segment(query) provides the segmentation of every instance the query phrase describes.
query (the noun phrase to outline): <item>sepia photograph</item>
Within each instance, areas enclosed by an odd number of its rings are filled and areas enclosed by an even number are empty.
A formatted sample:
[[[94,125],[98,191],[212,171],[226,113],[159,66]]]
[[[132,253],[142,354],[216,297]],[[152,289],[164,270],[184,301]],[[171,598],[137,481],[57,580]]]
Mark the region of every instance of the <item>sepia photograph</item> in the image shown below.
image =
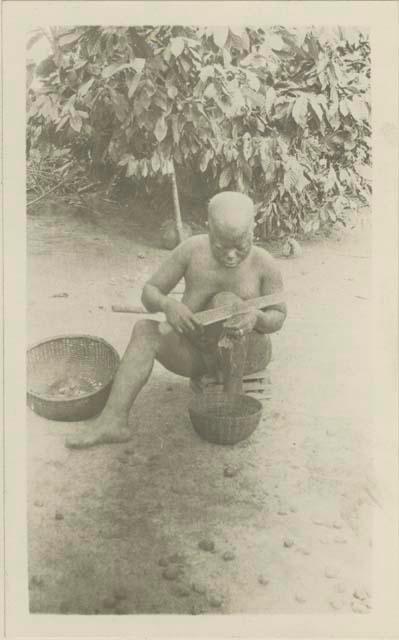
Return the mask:
[[[39,26],[26,35],[27,331],[29,605],[31,613],[92,614],[371,613],[374,604],[371,578],[372,514],[378,502],[373,470],[369,343],[372,167],[369,32],[362,27],[334,26],[228,25]]]
[[[399,560],[398,406],[398,115],[397,4],[389,2],[53,2],[6,2],[2,4],[3,343],[3,443],[4,533],[0,550],[3,565],[5,637],[98,637],[177,638],[392,637],[398,632]]]

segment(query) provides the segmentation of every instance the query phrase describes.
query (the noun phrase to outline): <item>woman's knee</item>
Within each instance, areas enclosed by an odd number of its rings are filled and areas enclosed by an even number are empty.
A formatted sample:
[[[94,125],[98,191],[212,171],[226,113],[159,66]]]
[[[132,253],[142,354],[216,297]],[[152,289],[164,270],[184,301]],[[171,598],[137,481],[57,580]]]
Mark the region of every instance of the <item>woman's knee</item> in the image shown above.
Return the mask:
[[[159,323],[153,320],[149,319],[139,319],[135,324],[132,331],[132,339],[143,341],[147,343],[154,343],[154,345],[158,344],[159,340]]]

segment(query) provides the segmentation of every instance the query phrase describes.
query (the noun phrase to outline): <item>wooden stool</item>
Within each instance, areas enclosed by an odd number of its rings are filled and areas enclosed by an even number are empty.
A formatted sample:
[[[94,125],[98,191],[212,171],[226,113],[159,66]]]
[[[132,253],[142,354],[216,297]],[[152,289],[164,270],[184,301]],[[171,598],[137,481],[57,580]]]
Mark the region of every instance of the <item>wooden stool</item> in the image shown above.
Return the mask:
[[[255,331],[250,334],[249,346],[247,354],[247,359],[242,380],[243,387],[242,392],[260,400],[266,396],[266,370],[272,356],[272,345],[270,336],[258,334]],[[205,374],[203,377],[190,379],[190,388],[195,393],[211,393],[219,394],[223,392],[223,383],[218,381],[216,376]]]
[[[243,387],[243,393],[258,399],[261,400],[265,398],[267,393],[266,384],[266,369],[257,373],[254,373],[244,376],[242,381]],[[190,388],[195,394],[202,393],[206,393],[218,395],[223,393],[223,383],[218,382],[214,377],[206,375],[200,378],[190,379]]]

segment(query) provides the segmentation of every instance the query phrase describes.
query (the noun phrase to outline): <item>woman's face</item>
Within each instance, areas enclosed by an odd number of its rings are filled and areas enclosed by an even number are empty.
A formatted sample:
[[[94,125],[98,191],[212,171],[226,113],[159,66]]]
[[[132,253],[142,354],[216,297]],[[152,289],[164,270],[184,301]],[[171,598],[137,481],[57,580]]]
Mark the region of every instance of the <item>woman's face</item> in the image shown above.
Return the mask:
[[[217,261],[222,265],[228,268],[235,268],[248,256],[251,250],[253,237],[252,229],[248,229],[238,234],[234,234],[228,233],[210,225],[209,232],[209,239],[212,252]]]

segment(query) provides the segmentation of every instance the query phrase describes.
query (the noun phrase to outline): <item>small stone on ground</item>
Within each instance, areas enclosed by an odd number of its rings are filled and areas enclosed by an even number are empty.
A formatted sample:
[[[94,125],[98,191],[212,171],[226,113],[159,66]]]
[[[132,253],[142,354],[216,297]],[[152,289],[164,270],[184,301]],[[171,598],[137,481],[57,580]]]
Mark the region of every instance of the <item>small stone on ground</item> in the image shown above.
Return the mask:
[[[166,567],[162,573],[163,578],[167,580],[175,580],[179,577],[180,573],[180,571],[178,567],[174,566],[170,567]]]
[[[293,546],[294,545],[294,541],[290,538],[286,538],[284,541],[284,547],[289,548]]]
[[[168,557],[168,562],[173,563],[179,563],[184,562],[185,558],[185,556],[183,553],[177,552]]]
[[[326,567],[325,572],[325,577],[332,579],[337,578],[339,574],[339,572],[336,568],[330,567]]]
[[[221,596],[217,595],[211,595],[209,599],[209,604],[214,608],[219,608],[221,607],[223,603],[223,599]]]
[[[179,585],[173,590],[174,594],[178,597],[186,597],[189,595],[190,591],[188,587],[184,585]]]
[[[237,475],[239,471],[239,468],[234,466],[226,466],[224,469],[224,476],[230,478],[231,478]]]
[[[207,539],[202,539],[198,544],[198,546],[201,550],[209,552],[214,552],[215,550],[215,546],[214,542],[210,539],[205,538]]]
[[[298,603],[302,604],[306,602],[306,598],[303,594],[299,593],[295,595],[295,599]]]
[[[196,593],[202,595],[206,593],[206,585],[200,582],[193,582],[191,586],[192,590]]]
[[[369,596],[367,591],[364,589],[356,589],[353,593],[354,598],[363,601],[367,600]]]

